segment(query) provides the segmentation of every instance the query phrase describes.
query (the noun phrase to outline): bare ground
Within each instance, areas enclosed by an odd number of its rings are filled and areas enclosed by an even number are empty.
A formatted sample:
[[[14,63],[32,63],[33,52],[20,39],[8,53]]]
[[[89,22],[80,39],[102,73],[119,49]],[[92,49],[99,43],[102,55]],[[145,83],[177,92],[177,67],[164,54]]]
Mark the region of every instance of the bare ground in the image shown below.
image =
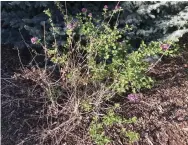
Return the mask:
[[[123,102],[121,107],[122,111],[127,116],[135,116],[139,117],[138,124],[134,127],[140,134],[141,138],[138,144],[141,145],[188,145],[188,68],[185,68],[180,58],[173,59],[169,60],[168,59],[168,63],[161,63],[149,74],[153,76],[159,81],[155,87],[150,90],[144,90],[141,96],[139,102],[134,104],[126,103],[126,101]]]

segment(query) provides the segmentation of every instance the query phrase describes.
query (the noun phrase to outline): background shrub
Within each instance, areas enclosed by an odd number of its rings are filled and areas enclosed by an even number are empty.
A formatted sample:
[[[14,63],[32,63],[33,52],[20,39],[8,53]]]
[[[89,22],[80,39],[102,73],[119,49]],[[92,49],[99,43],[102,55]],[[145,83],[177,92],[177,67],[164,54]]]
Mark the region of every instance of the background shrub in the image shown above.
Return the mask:
[[[37,36],[38,38],[42,38],[44,34],[44,23],[45,25],[46,41],[50,44],[54,38],[52,34],[52,30],[50,29],[50,25],[48,21],[48,17],[45,15],[43,11],[48,8],[49,8],[52,14],[53,18],[52,18],[56,29],[57,31],[56,38],[59,45],[62,43],[57,40],[63,40],[64,37],[65,39],[65,32],[64,27],[65,29],[64,19],[54,2],[26,2],[18,1],[16,2],[3,2],[1,3],[2,11],[2,44],[8,44],[19,48],[23,48],[27,45],[23,42],[23,38],[25,40],[27,44],[31,44],[30,39],[33,36]],[[97,13],[100,8],[103,2],[67,2],[68,15],[69,14],[74,14],[78,12],[79,12],[82,7],[86,7],[91,8],[91,11]],[[61,2],[61,3],[64,9],[65,3],[66,2]]]
[[[120,19],[121,23],[126,23],[130,25],[134,28],[132,32],[131,33],[130,37],[136,37],[144,39],[145,41],[158,40],[175,40],[180,37],[185,33],[188,32],[188,2],[179,2],[181,1],[173,2],[154,2],[150,1],[152,2],[122,2],[122,6],[124,10],[124,13],[122,14]]]
[[[134,48],[138,48],[141,42],[141,39],[147,42],[154,40],[164,40],[169,39],[173,40],[178,38],[185,33],[188,29],[187,23],[188,19],[188,2],[181,2],[120,2],[120,4],[123,9],[123,13],[119,17],[119,23],[121,27],[125,24],[129,24],[133,28],[132,31],[124,33],[124,37],[131,40],[131,44]],[[59,45],[63,45],[61,41],[65,39],[65,26],[64,19],[54,2],[2,2],[2,44],[11,44],[20,48],[26,47],[23,42],[23,38],[25,39],[28,44],[31,44],[30,41],[31,36],[36,36],[42,38],[44,34],[44,23],[45,25],[46,41],[50,44],[53,40],[52,30],[50,29],[50,25],[47,16],[43,12],[44,9],[49,8],[52,14],[53,18],[54,26],[56,29],[56,38]],[[81,8],[85,7],[96,17],[101,18],[100,12],[101,13],[104,5],[108,5],[108,9],[114,9],[116,3],[114,2],[59,2],[63,7],[67,6],[67,13],[73,15],[79,12]],[[96,24],[100,25],[101,21]],[[112,19],[113,24],[115,20]],[[22,39],[21,34],[24,35]]]

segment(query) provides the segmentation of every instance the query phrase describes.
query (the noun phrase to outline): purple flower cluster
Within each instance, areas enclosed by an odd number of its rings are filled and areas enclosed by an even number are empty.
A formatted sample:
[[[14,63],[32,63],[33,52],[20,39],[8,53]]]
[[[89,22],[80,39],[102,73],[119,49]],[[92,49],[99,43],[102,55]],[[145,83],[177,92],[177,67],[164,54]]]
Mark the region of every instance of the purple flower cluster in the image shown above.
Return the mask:
[[[115,10],[119,10],[121,7],[117,5],[116,7],[115,5]]]
[[[104,9],[108,9],[108,6],[106,5],[105,4]]]
[[[91,17],[92,17],[92,13],[89,13],[88,16]]]
[[[170,44],[161,44],[160,47],[164,50],[168,50],[170,46]]]
[[[128,97],[127,97],[130,102],[134,102],[138,101],[138,94],[129,94]]]
[[[75,29],[78,24],[77,20],[75,19],[74,19],[66,25],[66,28],[70,30],[71,30]]]
[[[72,23],[68,23],[70,24],[67,24],[67,29],[71,30],[71,29],[75,28],[74,27]]]
[[[32,44],[36,44],[37,43],[39,39],[37,37],[33,37],[32,39],[31,37],[31,42]]]
[[[86,8],[82,8],[82,12],[85,13],[87,12],[87,9]]]
[[[82,13],[86,13],[87,11],[87,9],[86,8],[82,8],[81,12],[82,10]],[[92,13],[90,13],[89,12],[88,17],[92,17]]]

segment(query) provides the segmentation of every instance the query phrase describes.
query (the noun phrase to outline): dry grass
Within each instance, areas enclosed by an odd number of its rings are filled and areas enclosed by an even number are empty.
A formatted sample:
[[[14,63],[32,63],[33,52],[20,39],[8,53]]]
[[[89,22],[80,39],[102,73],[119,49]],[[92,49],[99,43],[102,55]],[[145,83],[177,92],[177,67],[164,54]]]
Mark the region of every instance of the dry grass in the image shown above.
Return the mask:
[[[88,132],[88,128],[91,118],[95,115],[99,115],[102,108],[101,104],[104,102],[104,97],[111,97],[115,94],[105,87],[105,83],[103,84],[96,82],[87,82],[87,76],[78,73],[82,70],[78,70],[78,67],[71,68],[66,67],[60,69],[59,73],[54,75],[55,69],[55,65],[49,69],[47,67],[41,68],[37,66],[28,68],[23,65],[21,61],[20,56],[17,56],[21,64],[22,68],[19,73],[15,73],[11,81],[4,79],[3,81],[5,89],[2,93],[4,97],[3,104],[3,108],[8,111],[8,110],[12,110],[9,106],[13,106],[14,110],[23,108],[23,113],[20,117],[24,119],[24,125],[20,125],[18,132],[26,133],[18,138],[16,144],[27,144],[30,142],[35,142],[38,144],[47,144],[60,145],[68,143],[69,144],[92,144]],[[3,116],[6,116],[3,121],[11,121],[15,119],[12,115],[15,112],[13,111],[8,114],[3,114]],[[86,100],[88,101],[86,105],[90,105],[92,107],[89,111],[85,111],[81,104]],[[72,75],[70,79],[65,78],[66,71],[71,71]],[[30,115],[24,110],[29,107],[34,110]],[[31,130],[24,131],[25,127],[26,129],[28,124]],[[10,91],[12,88],[13,90],[12,94],[5,91]],[[20,98],[15,99],[18,95]],[[11,98],[7,97],[11,95]],[[26,118],[25,115],[29,115]],[[9,123],[12,125],[13,122]],[[85,123],[85,126],[82,124]],[[22,108],[21,106],[25,106]],[[6,143],[9,144],[10,142]]]

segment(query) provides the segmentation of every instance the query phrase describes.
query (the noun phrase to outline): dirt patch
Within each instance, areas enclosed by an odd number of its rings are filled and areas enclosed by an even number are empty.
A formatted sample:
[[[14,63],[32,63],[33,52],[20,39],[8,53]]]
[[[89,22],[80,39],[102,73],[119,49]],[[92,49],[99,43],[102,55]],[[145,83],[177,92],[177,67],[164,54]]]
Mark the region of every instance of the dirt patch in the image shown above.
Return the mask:
[[[21,143],[24,143],[26,139],[28,142],[32,142],[31,144],[35,143],[37,134],[34,135],[34,133],[37,128],[37,122],[39,120],[34,117],[39,115],[37,113],[44,101],[42,97],[42,90],[31,81],[29,80],[16,80],[12,78],[15,72],[19,72],[22,66],[28,63],[28,60],[23,56],[21,54],[19,59],[18,51],[13,49],[9,47],[2,46],[2,50],[1,79],[1,94],[2,116],[1,121],[2,141],[3,145],[12,145]],[[36,102],[36,96],[37,100],[41,100],[41,102]],[[40,98],[42,99],[37,99]]]
[[[142,94],[138,103],[127,103],[125,99],[121,107],[123,115],[130,117],[135,116],[139,118],[138,124],[135,126],[135,130],[136,130],[140,133],[141,137],[140,141],[137,143],[140,145],[188,145],[188,73],[187,69],[184,65],[188,60],[188,55],[182,59],[181,57],[176,58],[172,59],[167,59],[159,64],[151,71],[150,75],[154,77],[158,82],[151,90],[145,90]]]

